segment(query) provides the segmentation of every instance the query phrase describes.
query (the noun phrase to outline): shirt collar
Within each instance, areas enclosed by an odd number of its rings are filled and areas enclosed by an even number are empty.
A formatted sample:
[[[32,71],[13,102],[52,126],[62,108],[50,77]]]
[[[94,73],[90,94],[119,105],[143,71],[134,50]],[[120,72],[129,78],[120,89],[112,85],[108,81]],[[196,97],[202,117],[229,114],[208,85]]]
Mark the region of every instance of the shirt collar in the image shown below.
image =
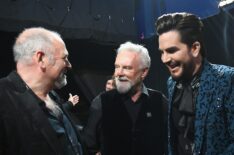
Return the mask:
[[[146,95],[149,96],[149,94],[148,90],[144,84],[142,86],[141,92]]]

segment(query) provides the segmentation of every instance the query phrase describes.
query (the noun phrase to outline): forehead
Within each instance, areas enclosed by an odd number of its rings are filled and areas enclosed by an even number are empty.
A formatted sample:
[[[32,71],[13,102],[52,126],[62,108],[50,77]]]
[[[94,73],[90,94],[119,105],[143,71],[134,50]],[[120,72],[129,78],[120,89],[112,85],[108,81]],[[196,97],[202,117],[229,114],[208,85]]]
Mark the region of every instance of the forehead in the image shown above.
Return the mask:
[[[159,39],[159,49],[163,50],[164,49],[174,46],[179,46],[177,45],[182,44],[180,35],[178,31],[170,31],[166,32],[160,35],[158,41]]]
[[[118,53],[116,59],[115,64],[127,66],[131,66],[138,63],[139,59],[137,58],[139,57],[138,53],[127,50],[123,50],[125,51],[120,51],[122,52]]]
[[[54,43],[55,51],[55,55],[68,55],[68,52],[63,41],[59,40],[55,40]]]
[[[112,84],[113,82],[112,78],[111,80],[110,78],[107,82],[107,84]]]

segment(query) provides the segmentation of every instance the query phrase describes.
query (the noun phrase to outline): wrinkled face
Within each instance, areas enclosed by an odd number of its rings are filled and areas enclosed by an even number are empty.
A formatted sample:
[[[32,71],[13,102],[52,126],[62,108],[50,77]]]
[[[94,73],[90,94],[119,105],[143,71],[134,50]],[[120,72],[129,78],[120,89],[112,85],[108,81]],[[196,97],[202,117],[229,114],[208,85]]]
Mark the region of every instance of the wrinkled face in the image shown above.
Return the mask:
[[[65,43],[57,42],[55,44],[56,49],[55,47],[54,57],[51,63],[51,67],[49,69],[50,75],[53,79],[54,83],[54,87],[57,89],[59,89],[66,85],[67,83],[66,74],[67,70],[71,68],[71,65],[68,59],[68,52],[64,44]]]
[[[108,81],[107,79],[106,85],[106,89],[105,87],[106,91],[110,91],[110,90],[114,89],[114,80],[113,79],[109,79]]]
[[[168,68],[171,75],[174,80],[178,80],[189,79],[193,75],[195,68],[195,58],[193,54],[194,53],[190,51],[193,49],[188,48],[188,46],[180,41],[180,34],[176,31],[171,31],[163,33],[159,37],[159,49],[161,53],[161,59],[162,61],[166,66]]]
[[[140,69],[140,65],[139,56],[137,53],[132,52],[125,50],[127,51],[123,51],[118,54],[115,61],[115,72],[114,72],[116,88],[119,93],[127,93],[131,90],[136,91],[135,89],[138,89],[143,79],[142,76],[146,70]]]

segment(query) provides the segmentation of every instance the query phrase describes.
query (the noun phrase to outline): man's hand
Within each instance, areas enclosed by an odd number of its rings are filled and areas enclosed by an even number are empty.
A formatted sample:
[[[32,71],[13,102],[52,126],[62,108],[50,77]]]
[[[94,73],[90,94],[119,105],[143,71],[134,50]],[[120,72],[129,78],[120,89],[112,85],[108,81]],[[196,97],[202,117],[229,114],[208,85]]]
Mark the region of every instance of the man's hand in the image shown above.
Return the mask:
[[[74,95],[74,96],[70,93],[69,92],[69,97],[68,101],[70,101],[74,107],[79,101],[79,96],[78,95]]]

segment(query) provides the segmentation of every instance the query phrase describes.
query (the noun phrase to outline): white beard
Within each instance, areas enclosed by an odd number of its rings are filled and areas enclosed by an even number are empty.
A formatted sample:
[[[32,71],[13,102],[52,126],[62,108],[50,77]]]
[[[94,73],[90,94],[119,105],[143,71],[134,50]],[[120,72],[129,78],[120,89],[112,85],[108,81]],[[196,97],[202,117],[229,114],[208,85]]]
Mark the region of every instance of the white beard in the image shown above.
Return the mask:
[[[66,76],[64,73],[61,73],[59,77],[55,82],[55,89],[60,89],[65,86],[67,85],[67,81]]]
[[[119,93],[122,94],[128,93],[131,89],[133,85],[131,81],[130,82],[129,79],[125,78],[116,77],[115,80],[116,84],[116,88]],[[128,80],[128,81],[123,81],[125,82],[120,81],[120,79],[124,80]]]
[[[133,89],[136,89],[138,85],[139,86],[142,83],[142,79],[140,77],[136,77],[136,79],[134,80],[130,80],[126,77],[115,77],[116,88],[117,90],[120,94],[124,94],[129,92],[133,90],[134,92],[135,90]]]

